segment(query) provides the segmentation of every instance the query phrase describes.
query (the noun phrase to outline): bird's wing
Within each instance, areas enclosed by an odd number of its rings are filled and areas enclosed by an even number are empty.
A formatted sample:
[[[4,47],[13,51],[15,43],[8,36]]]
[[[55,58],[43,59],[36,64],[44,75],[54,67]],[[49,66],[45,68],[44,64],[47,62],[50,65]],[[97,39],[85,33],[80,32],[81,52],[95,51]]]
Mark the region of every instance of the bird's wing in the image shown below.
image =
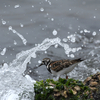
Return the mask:
[[[62,60],[56,61],[52,61],[50,65],[51,65],[51,68],[52,70],[57,72],[63,69],[63,68],[67,68],[71,66],[69,65],[72,65],[76,63],[78,63],[82,61],[81,59],[76,59],[74,60]]]
[[[57,72],[63,69],[64,68],[65,68],[69,67],[72,63],[71,64],[68,60],[67,62],[64,60],[59,60],[61,61],[57,61],[51,62],[50,66],[51,64],[51,68],[52,70]]]

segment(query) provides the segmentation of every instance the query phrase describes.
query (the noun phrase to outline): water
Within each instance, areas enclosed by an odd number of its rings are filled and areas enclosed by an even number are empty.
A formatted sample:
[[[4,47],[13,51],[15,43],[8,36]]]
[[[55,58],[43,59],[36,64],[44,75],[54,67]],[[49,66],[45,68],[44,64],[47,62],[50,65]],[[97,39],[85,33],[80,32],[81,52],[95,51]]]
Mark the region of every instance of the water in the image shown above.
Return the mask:
[[[99,5],[100,1],[99,0],[93,1],[95,0],[85,0],[79,1],[81,0],[75,0],[71,1],[67,0],[63,1],[59,0],[50,1],[52,0],[33,0],[35,1],[29,0],[20,1],[12,0],[14,1],[8,0],[4,0],[0,1],[0,31],[1,29],[0,36],[0,100],[34,100],[34,86],[35,80],[39,80],[43,79],[44,80],[48,78],[53,78],[52,76],[47,70],[45,66],[38,68],[37,67],[43,58],[48,57],[52,59],[53,60],[68,59],[72,59],[81,58],[85,60],[79,64],[73,71],[68,74],[69,78],[73,78],[81,80],[83,80],[90,75],[100,71],[100,53],[99,55],[100,49],[100,21],[99,23],[100,17],[99,11],[100,7]],[[30,75],[23,76],[24,71]],[[29,62],[29,65],[26,64]]]

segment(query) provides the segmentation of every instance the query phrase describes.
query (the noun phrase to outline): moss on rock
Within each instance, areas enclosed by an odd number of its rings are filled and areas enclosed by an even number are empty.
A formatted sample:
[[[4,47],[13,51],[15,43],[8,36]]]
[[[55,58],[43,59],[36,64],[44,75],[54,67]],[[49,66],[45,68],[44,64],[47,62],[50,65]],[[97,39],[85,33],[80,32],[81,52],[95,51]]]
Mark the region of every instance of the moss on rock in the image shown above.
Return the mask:
[[[90,98],[89,93],[90,95],[90,88],[87,86],[86,86],[80,81],[72,79],[68,79],[68,80],[60,78],[58,81],[55,81],[51,79],[47,79],[46,81],[41,80],[43,81],[36,82],[35,86],[34,84],[35,96],[35,100],[93,100],[88,98]]]

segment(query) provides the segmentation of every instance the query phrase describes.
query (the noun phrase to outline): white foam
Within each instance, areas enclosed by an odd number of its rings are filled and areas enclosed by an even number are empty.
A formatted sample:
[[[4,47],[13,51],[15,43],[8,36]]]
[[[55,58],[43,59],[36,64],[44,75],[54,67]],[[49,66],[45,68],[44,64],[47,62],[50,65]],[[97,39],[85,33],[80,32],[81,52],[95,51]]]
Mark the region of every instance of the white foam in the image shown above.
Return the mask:
[[[52,33],[54,36],[57,35],[57,30],[54,29]]]
[[[4,65],[0,70],[0,80],[1,78],[0,87],[0,100],[9,100],[11,99],[16,100],[17,96],[18,98],[17,100],[20,98],[21,98],[21,100],[34,100],[34,85],[33,85],[36,81],[32,79],[30,79],[32,78],[26,75],[26,77],[23,77],[22,74],[26,69],[27,63],[30,62],[30,61],[32,57],[35,58],[37,57],[36,53],[39,51],[44,51],[44,52],[48,50],[51,46],[55,46],[58,47],[59,45],[63,48],[64,48],[66,55],[69,55],[69,58],[70,57],[74,57],[74,56],[72,53],[70,56],[69,53],[73,51],[73,52],[77,52],[77,49],[80,50],[79,48],[81,47],[77,47],[76,49],[70,48],[70,46],[66,43],[62,43],[60,38],[56,37],[58,38],[55,38],[51,39],[47,38],[41,43],[37,45],[31,49],[30,50],[22,51],[16,55],[16,59],[12,61],[8,66],[8,64],[4,64]],[[9,29],[15,31],[16,34],[16,31],[11,28],[13,27],[9,27]],[[10,90],[14,92],[12,92],[8,93]],[[32,93],[33,95],[33,96],[29,94]],[[23,96],[23,94],[26,95],[28,96]],[[2,99],[4,97],[7,99]],[[32,99],[31,98],[32,96]]]
[[[14,8],[19,8],[21,6],[19,5],[15,5]]]
[[[21,39],[24,45],[26,45],[27,41],[22,35],[12,28],[12,26],[9,26],[8,29],[19,36]],[[21,27],[23,27],[23,24],[21,24]]]
[[[40,11],[43,12],[44,10],[44,8],[40,8]]]
[[[6,48],[4,48],[0,53],[1,55],[5,55],[6,51]]]
[[[26,80],[28,80],[33,83],[34,83],[35,85],[36,81],[32,79],[29,75],[24,76],[28,79]]]
[[[0,99],[3,100],[18,100],[19,99],[18,94],[16,94],[14,90],[10,90],[5,94],[7,95],[5,95]]]
[[[5,25],[6,23],[6,21],[2,19],[0,20],[2,20],[2,24]]]

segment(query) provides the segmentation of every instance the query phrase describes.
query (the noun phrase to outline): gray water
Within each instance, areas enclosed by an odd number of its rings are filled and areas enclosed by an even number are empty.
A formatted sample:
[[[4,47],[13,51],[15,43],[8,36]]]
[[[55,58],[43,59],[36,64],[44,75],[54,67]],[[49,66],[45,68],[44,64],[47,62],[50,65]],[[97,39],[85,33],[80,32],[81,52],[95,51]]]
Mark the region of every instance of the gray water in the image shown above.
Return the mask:
[[[63,0],[64,1],[58,0],[5,0],[1,0],[0,3],[0,31],[1,29],[0,36],[0,64],[7,63],[2,67],[1,65],[0,76],[0,81],[1,79],[0,86],[0,90],[2,90],[0,93],[1,100],[16,100],[15,98],[19,99],[18,94],[22,95],[24,91],[26,96],[20,96],[21,100],[33,100],[32,95],[29,94],[30,91],[33,92],[35,91],[31,89],[33,83],[29,82],[30,81],[26,78],[22,76],[25,70],[28,71],[28,69],[26,70],[27,62],[32,62],[29,66],[30,69],[32,69],[32,73],[30,73],[30,75],[33,79],[38,80],[50,78],[53,78],[49,72],[47,71],[45,66],[38,68],[35,67],[39,65],[39,63],[43,58],[48,57],[52,59],[53,60],[68,59],[72,59],[81,58],[85,60],[77,66],[73,71],[68,74],[69,77],[81,80],[83,80],[88,76],[95,73],[100,70],[100,65],[99,67],[100,61],[100,21],[100,13],[99,15],[100,9],[100,1],[98,0]]]

